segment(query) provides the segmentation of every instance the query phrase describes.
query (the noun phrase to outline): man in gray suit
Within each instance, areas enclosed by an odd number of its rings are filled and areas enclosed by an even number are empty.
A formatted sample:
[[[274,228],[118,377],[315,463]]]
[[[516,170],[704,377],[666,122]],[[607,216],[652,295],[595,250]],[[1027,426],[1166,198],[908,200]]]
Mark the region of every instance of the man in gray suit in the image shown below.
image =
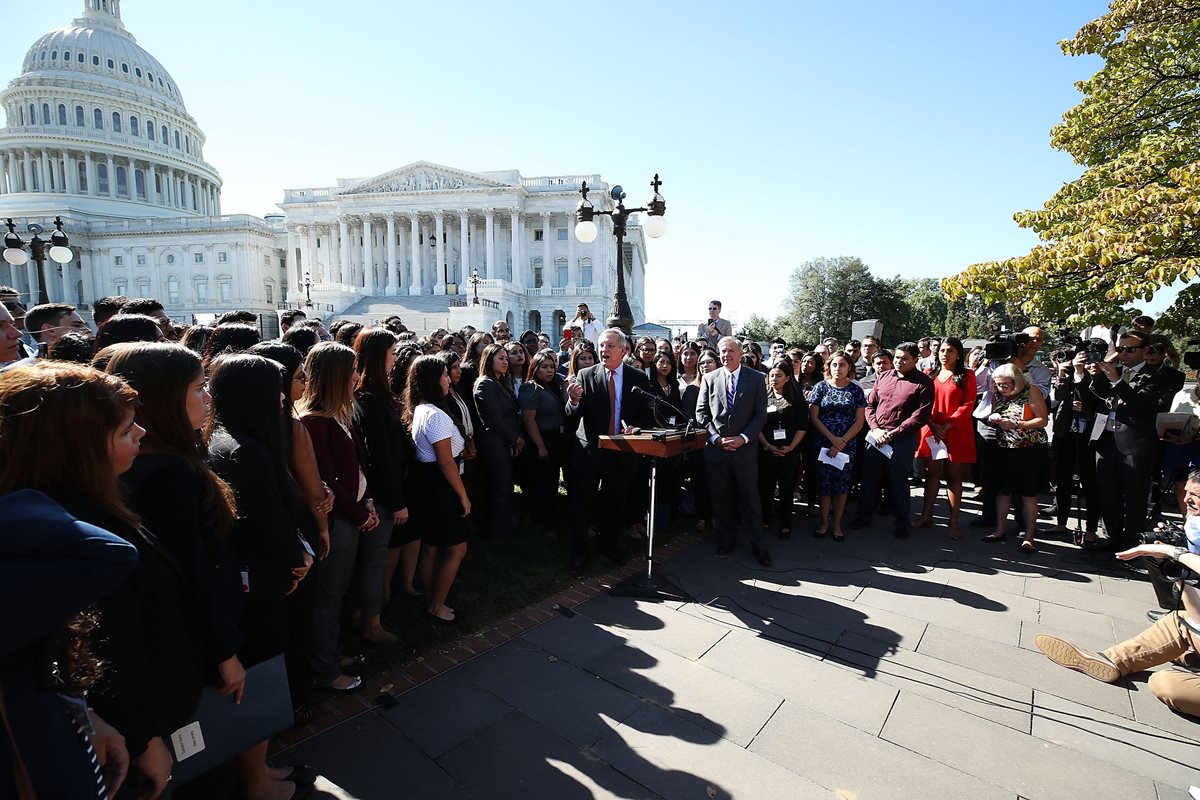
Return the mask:
[[[698,326],[696,338],[707,346],[715,350],[721,337],[732,335],[732,327],[729,321],[720,317],[722,302],[713,299],[708,306],[709,319]]]
[[[761,565],[770,566],[772,562],[762,527],[762,512],[757,490],[757,437],[765,422],[767,403],[766,385],[762,375],[753,369],[741,367],[742,347],[732,335],[719,339],[718,347],[723,367],[703,376],[696,408],[696,421],[708,429],[709,439],[704,455],[712,504],[716,518],[719,555],[725,555],[733,549],[739,521],[745,526],[755,555]]]

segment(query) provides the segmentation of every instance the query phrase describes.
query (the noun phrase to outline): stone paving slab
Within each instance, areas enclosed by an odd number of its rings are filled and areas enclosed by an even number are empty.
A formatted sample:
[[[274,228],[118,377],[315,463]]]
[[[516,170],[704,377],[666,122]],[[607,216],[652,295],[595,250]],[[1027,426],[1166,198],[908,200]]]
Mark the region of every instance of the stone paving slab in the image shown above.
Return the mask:
[[[784,704],[750,746],[750,750],[833,791],[835,796],[861,800],[1012,800],[1011,792],[956,769],[832,718],[794,704],[789,700]]]
[[[477,686],[460,674],[455,681],[429,681],[401,695],[396,706],[381,713],[384,719],[429,757],[435,759],[512,711],[509,706],[493,694]]]
[[[570,617],[559,616],[524,634],[522,638],[577,666],[581,666],[613,649],[626,646],[626,640],[593,624],[586,617],[575,615]]]
[[[1019,642],[1021,619],[1014,615],[999,613],[1008,609],[993,600],[990,608],[978,608],[938,598],[899,595],[874,589],[866,589],[858,601],[862,606],[883,609],[944,627],[971,633],[976,636],[991,639],[1002,644],[1015,645]]]
[[[707,605],[688,604],[678,609],[682,613],[702,618],[717,624],[722,624],[734,631],[750,631],[768,641],[775,641],[788,646],[797,652],[822,655],[828,651],[842,634],[844,628],[805,617],[800,617],[753,600],[753,596],[771,597],[769,593],[759,589],[758,594],[743,598],[720,598]]]
[[[873,681],[835,664],[801,656],[787,646],[766,641],[749,634],[730,634],[699,660],[701,665],[730,676],[801,706],[835,715],[850,725],[874,735],[880,730],[896,697],[897,689],[882,683]]]
[[[1132,708],[1127,690],[1120,685],[1109,685],[1094,681],[1079,673],[1065,669],[1052,662],[1039,652],[1035,653],[1021,648],[1002,645],[992,641],[931,624],[917,651],[924,654],[1031,687],[1035,686],[1063,697],[1121,716],[1132,719]]]
[[[1057,630],[1070,632],[1070,638],[1090,647],[1094,641],[1096,647],[1106,647],[1116,641],[1111,617],[1082,609],[1048,603],[1043,603],[1041,613],[1037,621],[1038,625]]]
[[[1146,598],[1144,594],[1138,598],[1131,598],[1078,589],[1075,584],[1066,584],[1061,582],[1048,580],[1029,580],[1024,595],[1039,599],[1051,604],[1134,621],[1145,620]]]
[[[1184,790],[1200,777],[1200,743],[1165,735],[1162,731],[1085,707],[1077,703],[1035,690],[1032,735],[1119,766],[1124,769]]]
[[[1133,718],[1140,723],[1156,728],[1169,735],[1194,741],[1200,741],[1200,721],[1179,715],[1172,711],[1151,692],[1147,684],[1149,672],[1125,677],[1124,682],[1130,688],[1129,695],[1134,711]],[[1200,759],[1197,759],[1197,771],[1200,772]],[[1197,785],[1200,785],[1200,773],[1197,774]],[[1165,669],[1171,667],[1159,667]]]
[[[1156,800],[1153,781],[1073,749],[1046,742],[913,694],[902,692],[881,734],[882,738],[1032,800],[1058,800],[1062,798],[1121,798],[1125,800]]]
[[[827,656],[827,660],[859,670],[864,675],[905,692],[912,692],[944,704],[1023,732],[1030,730],[1032,691],[1022,684],[989,675],[917,652],[903,649],[888,650],[883,648],[874,640],[854,634],[846,634]]]
[[[631,647],[609,652],[586,665],[585,669],[624,689],[663,707],[687,714],[694,722],[743,747],[747,745],[783,701],[782,697],[651,645],[641,644],[636,649]]]
[[[682,613],[668,606],[652,601],[632,601],[627,598],[601,596],[588,603],[577,612],[605,630],[631,640],[649,640],[659,647],[691,660],[698,658],[727,634],[728,628],[700,618]]]
[[[449,775],[463,784],[477,797],[489,800],[527,800],[531,797],[562,799],[623,798],[652,800],[658,796],[606,764],[588,756],[579,749],[518,712],[513,711],[441,757],[437,762]]]
[[[825,595],[803,592],[798,586],[793,592],[782,590],[774,593],[765,601],[767,605],[800,617],[805,617],[876,638],[885,643],[915,649],[924,634],[927,623],[919,619],[878,608],[874,608]]]
[[[832,793],[812,781],[726,739],[716,738],[708,731],[671,712],[655,707],[644,707],[617,727],[591,750],[595,755],[642,785],[669,799],[728,800],[735,798],[750,800],[837,800]]]

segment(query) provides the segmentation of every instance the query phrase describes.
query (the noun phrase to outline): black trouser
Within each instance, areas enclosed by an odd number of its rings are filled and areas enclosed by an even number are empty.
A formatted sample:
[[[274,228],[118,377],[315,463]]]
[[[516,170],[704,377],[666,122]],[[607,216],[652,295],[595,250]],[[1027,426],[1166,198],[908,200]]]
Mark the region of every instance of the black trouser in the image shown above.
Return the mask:
[[[511,535],[515,526],[514,493],[514,460],[508,446],[497,436],[485,431],[477,441],[477,450],[484,469],[485,492],[487,496],[486,518],[480,522],[480,533],[489,538],[504,539]]]
[[[739,523],[744,526],[752,546],[756,551],[767,544],[762,531],[762,513],[759,499],[757,482],[758,465],[756,441],[752,441],[736,451],[726,451],[710,443],[703,451],[705,464],[708,474],[710,494],[716,519],[718,544],[723,547],[732,548],[736,540]]]
[[[881,486],[885,484],[890,488],[894,530],[898,534],[906,534],[909,526],[910,503],[911,497],[908,481],[918,443],[916,431],[911,431],[890,442],[893,452],[891,459],[886,457],[877,449],[868,447],[860,456],[864,462],[862,483],[857,503],[856,521],[869,523],[876,504]]]
[[[982,436],[976,429],[976,465],[979,484],[983,489],[980,498],[982,506],[980,520],[988,525],[997,525],[996,508],[997,487],[1000,481],[1000,449],[997,440],[993,437]],[[1010,505],[1013,517],[1021,531],[1029,530],[1024,517],[1024,504],[1018,500]]]
[[[761,450],[759,458],[758,489],[764,525],[770,525],[775,518],[775,506],[774,495],[777,488],[779,495],[779,526],[781,530],[790,529],[794,503],[793,493],[797,474],[801,461],[801,454],[799,450],[794,450],[782,457],[776,456]]]
[[[1096,532],[1100,516],[1100,507],[1096,491],[1095,453],[1088,440],[1088,434],[1069,431],[1055,433],[1052,447],[1054,455],[1057,513],[1057,524],[1066,528],[1073,506],[1073,497],[1078,495],[1080,514],[1086,518],[1086,531]]]
[[[1125,454],[1120,451],[1112,433],[1107,431],[1098,440],[1096,452],[1096,484],[1101,513],[1107,534],[1113,542],[1123,547],[1135,546],[1146,526],[1148,502],[1153,478],[1153,470],[1158,466],[1157,449],[1151,441],[1139,452]]]
[[[564,457],[564,437],[556,430],[542,430],[540,433],[549,457],[544,460],[540,458],[536,448],[529,442],[525,452],[530,452],[532,457],[527,463],[526,481],[522,488],[527,500],[525,508],[533,520],[541,522],[545,528],[556,531],[560,530],[559,519],[559,475]]]
[[[599,529],[598,548],[601,553],[611,552],[619,543],[619,535],[625,524],[631,496],[637,492],[646,493],[647,486],[637,483],[641,458],[637,455],[610,450],[586,449],[580,447],[573,460],[572,475],[573,494],[579,497],[579,503],[573,497],[572,504],[575,508],[593,508],[598,499],[599,507],[598,515]],[[587,536],[589,527],[585,524],[571,524],[571,560],[586,560],[588,555]]]

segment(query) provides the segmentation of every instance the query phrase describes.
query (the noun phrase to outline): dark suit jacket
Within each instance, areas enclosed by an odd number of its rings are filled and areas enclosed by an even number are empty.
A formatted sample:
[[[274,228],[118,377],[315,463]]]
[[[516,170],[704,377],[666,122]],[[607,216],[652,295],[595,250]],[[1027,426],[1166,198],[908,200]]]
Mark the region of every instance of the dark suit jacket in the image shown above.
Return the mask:
[[[363,391],[357,393],[354,411],[354,425],[358,432],[366,453],[366,462],[364,467],[371,493],[377,503],[394,512],[406,508],[408,504],[404,485],[407,445],[407,437],[398,410],[386,395]]]
[[[723,367],[703,376],[696,408],[696,422],[708,430],[710,441],[715,436],[725,437],[743,435],[748,439],[748,447],[740,448],[752,452],[756,449],[757,437],[766,419],[767,397],[766,386],[762,374],[748,367],[741,367],[732,410],[727,405],[727,382],[729,371]]]
[[[38,797],[96,797],[95,777],[81,741],[70,724],[52,680],[52,663],[59,655],[62,625],[125,580],[138,561],[137,549],[111,532],[80,523],[45,494],[25,489],[0,497],[0,516],[5,532],[0,538],[0,609],[4,609],[3,634],[0,638],[0,684],[17,745]],[[7,735],[0,727],[0,798],[17,796]]]
[[[518,437],[522,436],[522,430],[517,397],[508,387],[489,377],[483,377],[476,381],[473,393],[474,402],[483,427],[481,432],[477,432],[476,438],[482,446],[501,446],[512,449]]]
[[[598,437],[607,434],[612,413],[609,402],[605,369],[601,363],[580,371],[577,377],[584,390],[576,410],[572,413],[568,405],[568,426],[571,416],[580,416],[583,422],[578,434],[579,441],[591,450],[598,446]],[[650,391],[649,381],[644,372],[627,364],[622,364],[622,389],[620,405],[622,417],[627,424],[634,427],[650,427],[653,423],[646,399],[633,391],[634,387]]]
[[[352,427],[350,437],[335,419],[310,414],[301,418],[311,437],[321,477],[334,493],[334,505],[330,514],[350,523],[357,529],[367,522],[370,514],[364,502],[372,497],[370,481],[362,499],[358,499],[360,467],[366,475],[367,457],[360,438]]]
[[[234,546],[239,563],[248,568],[250,575],[250,592],[281,596],[289,589],[292,579],[291,570],[304,564],[304,552],[295,523],[275,479],[276,471],[266,446],[247,436],[217,427],[210,441],[209,464],[233,489],[239,509],[233,535]]]
[[[1153,453],[1158,446],[1156,417],[1165,402],[1169,402],[1174,392],[1175,378],[1159,368],[1143,366],[1130,382],[1120,381],[1112,382],[1102,373],[1093,377],[1090,390],[1101,402],[1100,413],[1114,412],[1116,424],[1115,432],[1105,432],[1101,436],[1113,436],[1118,450],[1125,455]]]
[[[1095,414],[1100,408],[1100,400],[1090,391],[1092,376],[1085,372],[1081,380],[1076,381],[1073,373],[1062,379],[1056,375],[1052,384],[1052,393],[1051,398],[1056,404],[1052,410],[1052,427],[1055,435],[1064,435],[1070,432],[1074,423],[1081,419],[1085,421],[1084,435],[1089,435]],[[1075,412],[1072,405],[1076,401],[1083,402],[1083,412]]]

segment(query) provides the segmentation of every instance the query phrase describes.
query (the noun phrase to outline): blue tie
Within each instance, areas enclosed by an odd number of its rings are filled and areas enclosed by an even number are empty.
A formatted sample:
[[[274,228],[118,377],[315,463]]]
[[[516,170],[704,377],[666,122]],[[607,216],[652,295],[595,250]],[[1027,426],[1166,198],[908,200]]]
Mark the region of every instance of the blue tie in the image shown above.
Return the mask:
[[[734,398],[736,386],[736,373],[730,372],[727,379],[727,406],[730,410],[734,403]]]

